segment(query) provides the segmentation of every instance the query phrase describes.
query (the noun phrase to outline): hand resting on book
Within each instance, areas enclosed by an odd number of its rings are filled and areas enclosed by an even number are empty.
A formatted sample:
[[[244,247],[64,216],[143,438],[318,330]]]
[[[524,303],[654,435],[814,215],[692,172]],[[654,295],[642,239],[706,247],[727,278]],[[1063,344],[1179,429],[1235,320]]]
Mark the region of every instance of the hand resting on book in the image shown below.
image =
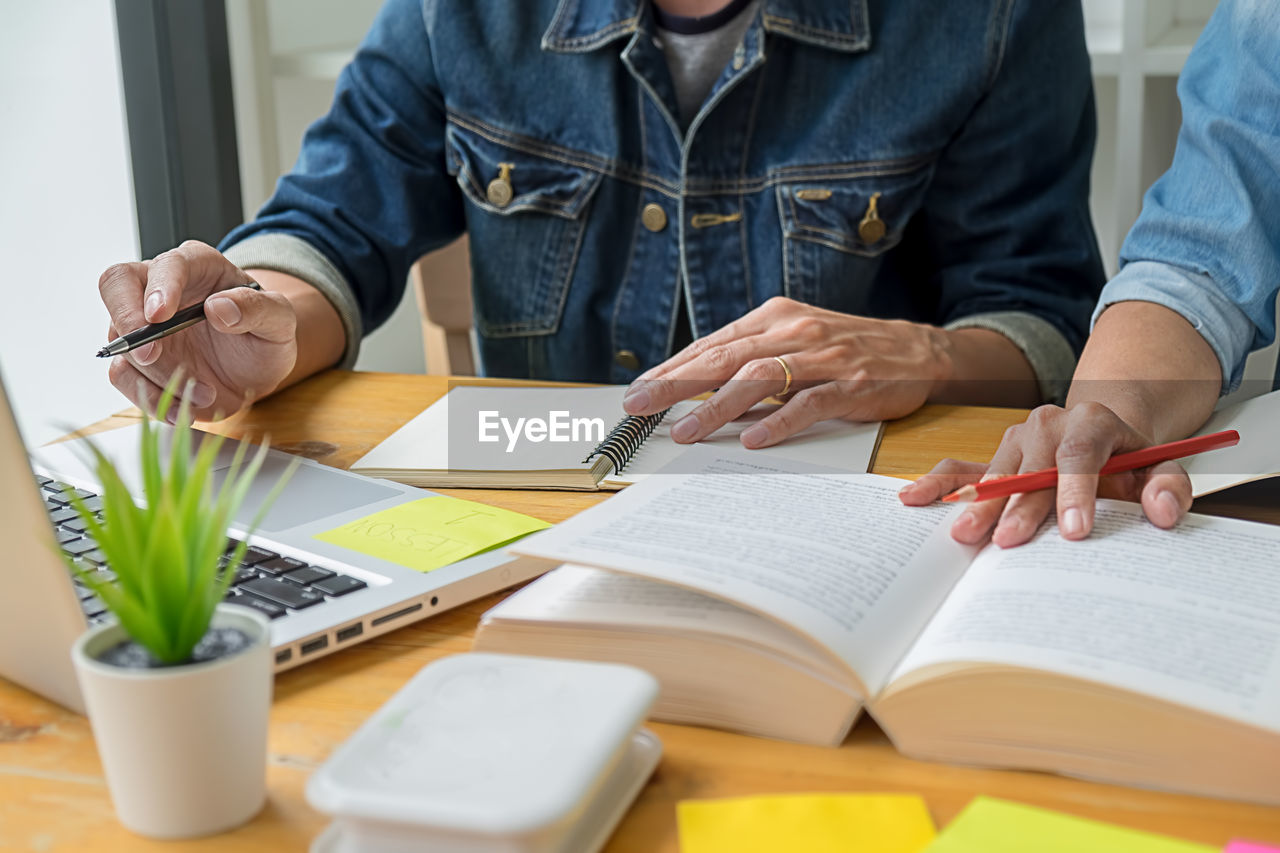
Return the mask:
[[[924,506],[961,487],[982,480],[1057,467],[1060,471],[1058,488],[975,503],[957,518],[950,530],[956,541],[977,545],[989,535],[999,547],[1013,547],[1027,543],[1056,506],[1062,537],[1075,541],[1087,537],[1093,528],[1096,497],[1111,498],[1140,502],[1149,521],[1162,528],[1171,528],[1190,510],[1193,489],[1185,471],[1177,462],[1166,462],[1149,468],[1098,477],[1098,472],[1112,455],[1149,446],[1155,442],[1124,422],[1118,415],[1100,404],[1090,403],[1067,409],[1045,405],[1033,411],[1025,423],[1009,428],[989,464],[944,459],[920,480],[900,490],[900,501],[910,506]]]

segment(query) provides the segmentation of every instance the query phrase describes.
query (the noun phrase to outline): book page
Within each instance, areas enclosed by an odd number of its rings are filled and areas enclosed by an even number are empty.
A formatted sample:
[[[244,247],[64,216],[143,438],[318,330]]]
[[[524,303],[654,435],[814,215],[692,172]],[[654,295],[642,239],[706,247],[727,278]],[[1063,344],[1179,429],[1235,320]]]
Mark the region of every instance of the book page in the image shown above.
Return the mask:
[[[1246,400],[1214,414],[1198,434],[1203,435],[1230,429],[1239,431],[1241,441],[1235,446],[1192,456],[1180,461],[1191,478],[1194,496],[1198,497],[1254,480],[1280,475],[1280,443],[1275,440],[1276,424],[1280,423],[1280,390]]]
[[[1092,537],[1079,543],[1062,540],[1054,523],[1046,524],[1029,544],[1005,551],[990,545],[978,556],[892,677],[937,663],[986,662],[1023,666],[1079,677],[1280,730],[1280,527],[1194,515],[1169,532],[1148,524],[1137,505],[1100,500]]]
[[[681,461],[678,474],[660,473],[553,528],[516,543],[513,552],[633,573],[698,590],[764,614],[816,640],[849,665],[870,691],[876,691],[970,560],[974,550],[951,540],[946,521],[956,512],[948,507],[905,508],[895,496],[904,481],[819,467],[743,451],[732,453],[694,446]]]
[[[883,422],[855,423],[838,418],[818,422],[774,446],[753,451],[754,453],[861,473],[869,471],[883,428]],[[676,461],[689,446],[676,443],[670,436],[671,426],[698,407],[701,401],[689,400],[676,404],[637,452],[621,474],[609,474],[602,483],[609,486],[634,484]],[[732,451],[742,450],[740,436],[743,430],[767,417],[779,408],[778,404],[760,403],[700,441],[697,445]]]
[[[847,670],[830,653],[772,620],[719,599],[685,588],[641,577],[570,564],[553,570],[494,607],[484,616],[484,621],[537,623],[550,622],[573,627],[601,625],[613,630],[648,630],[665,633],[702,634],[725,638],[739,644],[767,650],[820,673],[827,680],[847,683]]]

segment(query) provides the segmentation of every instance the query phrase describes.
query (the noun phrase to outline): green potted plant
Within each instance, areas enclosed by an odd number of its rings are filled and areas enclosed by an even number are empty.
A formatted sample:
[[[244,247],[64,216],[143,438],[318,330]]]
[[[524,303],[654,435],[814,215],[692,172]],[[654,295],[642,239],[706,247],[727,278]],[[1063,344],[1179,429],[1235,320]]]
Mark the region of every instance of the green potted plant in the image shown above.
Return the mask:
[[[260,613],[221,603],[246,546],[243,540],[227,554],[228,528],[264,458],[265,444],[246,462],[246,444],[240,444],[219,489],[213,476],[224,437],[206,434],[197,450],[193,445],[189,406],[182,402],[173,431],[160,427],[144,412],[140,430],[141,500],[136,503],[117,468],[90,439],[86,441],[100,485],[101,511],[96,513],[71,491],[67,496],[105,557],[110,573],[94,571],[67,556],[70,571],[114,614],[115,621],[91,628],[73,645],[72,656],[114,806],[121,823],[137,833],[158,838],[192,837],[220,832],[242,824],[259,811],[265,799],[266,745],[273,676],[269,624]],[[177,383],[176,377],[160,397],[158,412],[169,412]],[[259,510],[259,520],[285,478]]]

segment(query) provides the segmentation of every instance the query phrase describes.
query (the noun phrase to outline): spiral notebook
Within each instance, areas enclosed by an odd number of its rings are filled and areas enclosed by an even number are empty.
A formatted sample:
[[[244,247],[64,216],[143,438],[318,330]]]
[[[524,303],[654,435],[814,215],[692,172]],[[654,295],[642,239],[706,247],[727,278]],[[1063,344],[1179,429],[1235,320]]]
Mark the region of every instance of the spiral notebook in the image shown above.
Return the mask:
[[[351,471],[422,487],[522,488],[579,490],[620,489],[677,461],[687,447],[671,440],[669,427],[699,404],[687,400],[656,416],[626,416],[621,406],[626,386],[578,388],[548,387],[457,386],[357,461]],[[777,446],[755,452],[860,472],[868,471],[880,439],[883,423],[820,422]],[[768,415],[776,406],[762,403],[699,443],[738,448],[740,431]]]

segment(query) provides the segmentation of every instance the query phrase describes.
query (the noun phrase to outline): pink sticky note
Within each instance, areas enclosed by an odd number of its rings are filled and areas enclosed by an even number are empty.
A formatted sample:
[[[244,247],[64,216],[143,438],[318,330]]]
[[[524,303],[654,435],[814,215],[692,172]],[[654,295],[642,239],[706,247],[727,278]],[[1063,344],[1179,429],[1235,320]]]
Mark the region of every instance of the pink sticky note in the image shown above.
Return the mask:
[[[1248,841],[1240,840],[1232,840],[1224,849],[1223,853],[1280,853],[1280,848],[1270,846]]]

